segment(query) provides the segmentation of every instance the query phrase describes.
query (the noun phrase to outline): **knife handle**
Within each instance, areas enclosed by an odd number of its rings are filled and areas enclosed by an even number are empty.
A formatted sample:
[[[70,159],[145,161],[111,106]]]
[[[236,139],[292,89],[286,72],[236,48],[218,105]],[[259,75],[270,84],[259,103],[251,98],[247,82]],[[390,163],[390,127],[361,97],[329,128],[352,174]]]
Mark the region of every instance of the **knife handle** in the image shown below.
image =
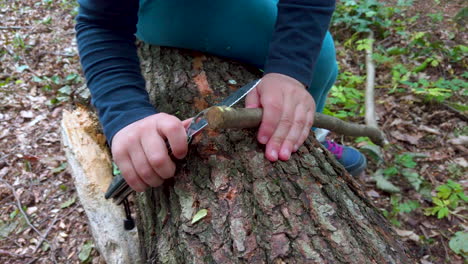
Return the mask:
[[[119,205],[120,204],[132,193],[134,192],[127,183],[121,173],[119,173],[114,176],[105,194],[105,199],[114,199],[114,202]],[[167,148],[168,154],[173,161],[177,160],[176,159],[172,151],[168,141],[166,139],[165,143]]]

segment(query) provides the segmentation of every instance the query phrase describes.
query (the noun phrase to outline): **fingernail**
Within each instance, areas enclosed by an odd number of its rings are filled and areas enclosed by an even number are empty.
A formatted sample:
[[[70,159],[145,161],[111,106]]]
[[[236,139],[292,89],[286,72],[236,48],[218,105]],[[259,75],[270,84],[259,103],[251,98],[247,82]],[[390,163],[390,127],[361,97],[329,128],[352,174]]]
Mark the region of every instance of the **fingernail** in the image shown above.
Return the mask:
[[[268,141],[268,137],[264,136],[262,136],[261,138],[260,136],[259,142],[262,144],[266,144]]]
[[[282,149],[281,152],[282,159],[283,157],[285,160],[289,160],[291,153],[289,150],[290,149]]]
[[[270,156],[276,161],[278,158],[278,154],[276,150],[272,150],[271,152],[270,150]]]
[[[294,145],[294,151],[295,153],[298,149],[298,145],[296,145],[298,144]]]

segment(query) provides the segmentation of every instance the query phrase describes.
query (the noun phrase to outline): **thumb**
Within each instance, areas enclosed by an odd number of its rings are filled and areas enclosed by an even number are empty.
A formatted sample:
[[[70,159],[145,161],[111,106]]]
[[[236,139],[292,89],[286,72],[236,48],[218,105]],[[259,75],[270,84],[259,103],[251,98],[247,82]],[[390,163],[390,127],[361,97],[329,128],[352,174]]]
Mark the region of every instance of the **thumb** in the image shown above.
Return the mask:
[[[256,87],[246,96],[245,105],[245,107],[248,108],[259,108],[260,106],[260,97]]]
[[[193,119],[194,118],[190,118],[185,120],[184,121],[183,119],[182,124],[186,130],[188,128],[190,124]]]

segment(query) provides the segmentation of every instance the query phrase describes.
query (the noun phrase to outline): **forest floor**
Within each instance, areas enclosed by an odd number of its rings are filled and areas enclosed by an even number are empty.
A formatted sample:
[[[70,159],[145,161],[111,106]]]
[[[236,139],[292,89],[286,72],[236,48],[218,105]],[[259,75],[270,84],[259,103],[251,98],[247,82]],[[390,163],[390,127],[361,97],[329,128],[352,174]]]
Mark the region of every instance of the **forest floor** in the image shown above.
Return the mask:
[[[455,19],[463,7],[463,1],[434,1],[416,0],[407,6],[404,13],[384,14],[382,21],[376,20],[380,14],[366,13],[363,19],[352,2],[342,0],[341,5],[349,4],[337,12],[338,16],[331,29],[337,41],[337,54],[341,73],[331,96],[327,113],[360,123],[364,122],[362,114],[366,71],[364,60],[365,52],[360,48],[366,32],[351,34],[352,30],[341,26],[347,15],[354,22],[371,21],[370,28],[375,28],[376,94],[376,112],[379,124],[386,134],[390,144],[379,151],[366,139],[341,138],[336,135],[330,136],[338,141],[343,141],[360,148],[368,156],[369,168],[360,178],[368,195],[387,217],[397,232],[408,244],[419,263],[463,263],[467,253],[467,223],[466,198],[463,194],[468,187],[468,134],[466,100],[467,61],[466,8],[461,20]],[[77,10],[75,1],[30,0],[14,1],[0,1],[0,263],[103,263],[95,247],[88,228],[87,219],[78,199],[60,142],[60,126],[61,114],[64,109],[73,109],[76,103],[77,91],[84,83],[74,38],[74,20]],[[375,12],[376,5],[360,8],[367,12]],[[387,1],[386,12],[398,1]],[[394,27],[383,30],[388,19]]]

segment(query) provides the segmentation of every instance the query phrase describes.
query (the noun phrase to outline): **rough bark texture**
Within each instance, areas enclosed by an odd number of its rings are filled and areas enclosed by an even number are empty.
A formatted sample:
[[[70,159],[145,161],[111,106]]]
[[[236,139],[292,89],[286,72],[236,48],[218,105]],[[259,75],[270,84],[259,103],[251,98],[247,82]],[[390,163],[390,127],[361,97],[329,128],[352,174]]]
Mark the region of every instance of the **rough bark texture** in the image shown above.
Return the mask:
[[[136,197],[139,210],[138,225],[142,251],[148,263],[385,263],[413,263],[401,243],[396,238],[388,223],[368,200],[356,181],[352,179],[327,151],[311,136],[290,161],[271,163],[264,158],[263,147],[256,142],[255,129],[218,132],[207,129],[193,139],[187,159],[179,162],[175,178],[160,188],[153,189]],[[218,102],[236,88],[259,76],[257,72],[237,63],[180,50],[141,45],[140,52],[142,67],[153,102],[160,111],[175,114],[183,120],[203,109]],[[193,217],[204,208],[209,213],[198,222],[192,224]]]

